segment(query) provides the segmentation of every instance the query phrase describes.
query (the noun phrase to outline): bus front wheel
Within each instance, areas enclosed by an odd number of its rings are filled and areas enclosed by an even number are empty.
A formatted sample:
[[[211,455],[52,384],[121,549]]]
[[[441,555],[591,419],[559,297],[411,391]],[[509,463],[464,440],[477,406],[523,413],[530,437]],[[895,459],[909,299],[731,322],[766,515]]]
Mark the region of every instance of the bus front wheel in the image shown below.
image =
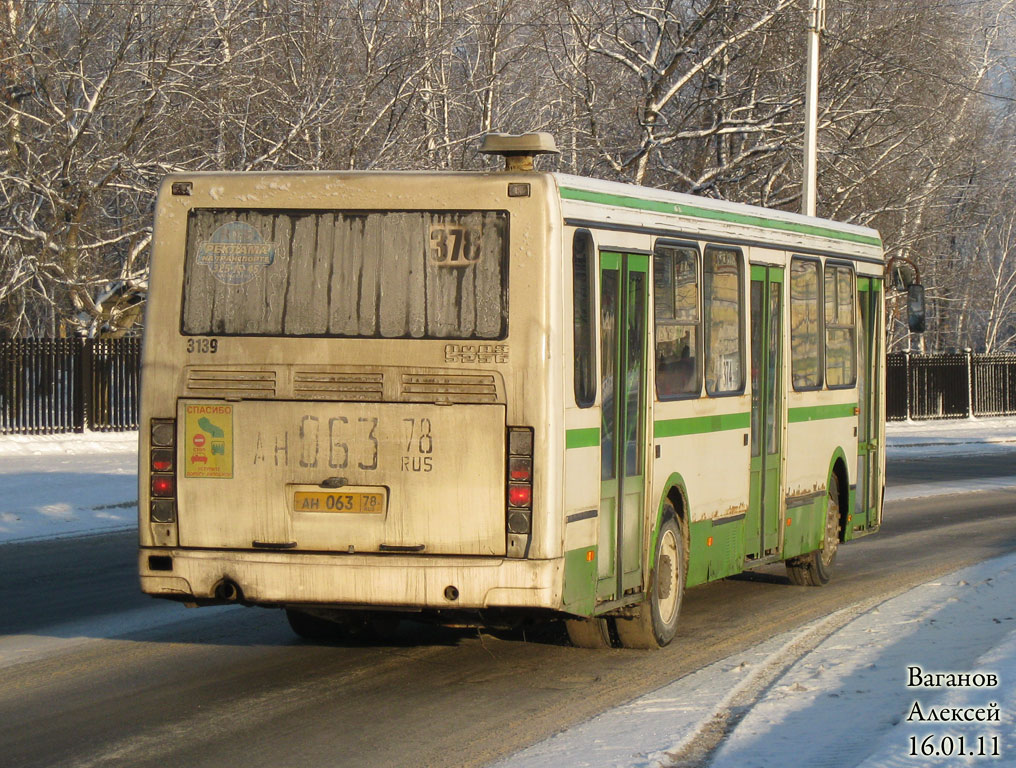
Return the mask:
[[[649,594],[631,618],[617,618],[616,623],[617,632],[622,646],[637,649],[659,649],[669,644],[676,634],[679,614],[684,592],[686,563],[684,538],[675,514],[671,514],[660,529],[657,539],[654,568],[649,585]]]
[[[788,576],[796,586],[824,586],[831,580],[834,561],[838,550],[840,527],[839,481],[836,474],[832,474],[828,485],[827,508],[822,549],[786,560]]]

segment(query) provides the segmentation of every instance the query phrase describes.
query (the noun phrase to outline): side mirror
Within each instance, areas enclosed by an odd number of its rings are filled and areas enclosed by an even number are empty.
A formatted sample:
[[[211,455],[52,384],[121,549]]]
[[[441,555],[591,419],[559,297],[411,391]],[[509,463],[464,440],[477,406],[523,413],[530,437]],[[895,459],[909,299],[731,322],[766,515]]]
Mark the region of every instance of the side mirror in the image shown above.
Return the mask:
[[[925,291],[923,285],[914,283],[908,286],[907,292],[908,324],[910,331],[916,333],[923,333],[926,329]]]

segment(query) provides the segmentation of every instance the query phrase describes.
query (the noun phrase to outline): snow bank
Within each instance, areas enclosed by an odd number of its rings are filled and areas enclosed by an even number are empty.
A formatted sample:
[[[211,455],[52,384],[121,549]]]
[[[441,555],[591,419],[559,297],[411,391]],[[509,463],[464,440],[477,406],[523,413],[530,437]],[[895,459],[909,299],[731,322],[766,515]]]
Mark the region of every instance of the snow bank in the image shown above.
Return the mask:
[[[959,764],[956,754],[925,757],[911,755],[911,735],[920,743],[928,734],[934,736],[934,748],[942,752],[942,738],[953,737],[946,749],[955,753],[957,736],[964,735],[966,752],[976,749],[977,738],[999,737],[999,751],[1012,757],[1016,655],[1016,555],[1010,555],[964,569],[946,578],[924,584],[865,612],[804,655],[755,703],[716,753],[712,766],[771,766],[820,764],[874,767]],[[918,667],[924,672],[997,674],[1000,684],[994,687],[910,687],[909,667]],[[999,722],[943,723],[920,720],[946,706],[999,711]]]
[[[887,453],[890,457],[899,459],[916,458],[938,455],[964,455],[1016,451],[1016,417],[978,418],[953,420],[893,422],[886,425],[886,441]]]
[[[932,734],[935,748],[955,750],[962,734],[966,752],[977,750],[979,736],[986,750],[991,750],[994,736],[1004,765],[1016,754],[1016,604],[1016,554],[988,561],[925,584],[890,599],[853,606],[709,666],[656,691],[571,728],[496,764],[497,768],[554,768],[565,765],[581,768],[655,768],[691,764],[722,768],[781,768],[798,765],[874,768],[935,767],[966,764],[955,756],[912,757],[910,737],[915,735],[918,750],[923,739]],[[999,676],[997,688],[921,688],[908,686],[910,666],[919,666],[924,672],[991,673]],[[999,711],[999,721],[957,724],[908,720],[917,701],[924,715],[945,706]],[[970,765],[988,759],[967,756]]]
[[[126,432],[89,432],[69,434],[41,435],[10,435],[0,436],[0,471],[2,471],[8,457],[23,458],[61,455],[66,456],[80,456],[102,454],[130,455],[136,459],[138,443],[138,434],[135,430]]]
[[[76,535],[137,527],[137,432],[122,433],[87,433],[70,435],[8,436],[0,437],[0,543],[36,538]]]

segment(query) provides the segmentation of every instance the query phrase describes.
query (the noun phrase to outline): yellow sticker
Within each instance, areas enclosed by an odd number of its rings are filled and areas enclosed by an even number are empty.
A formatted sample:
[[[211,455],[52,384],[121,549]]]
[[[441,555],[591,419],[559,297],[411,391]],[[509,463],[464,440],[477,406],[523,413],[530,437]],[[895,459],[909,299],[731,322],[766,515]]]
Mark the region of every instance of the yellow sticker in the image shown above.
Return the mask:
[[[188,478],[208,478],[229,479],[233,477],[233,405],[187,405],[185,417],[185,441],[184,450],[185,468],[184,475]]]

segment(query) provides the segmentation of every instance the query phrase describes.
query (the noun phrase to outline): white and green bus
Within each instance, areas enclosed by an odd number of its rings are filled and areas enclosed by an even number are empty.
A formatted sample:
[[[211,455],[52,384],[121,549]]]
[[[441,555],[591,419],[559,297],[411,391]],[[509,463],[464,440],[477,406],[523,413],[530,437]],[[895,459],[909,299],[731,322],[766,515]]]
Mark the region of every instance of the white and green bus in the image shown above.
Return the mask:
[[[839,543],[879,530],[884,482],[884,257],[879,234],[868,228],[630,185],[532,170],[532,155],[554,149],[549,135],[488,136],[486,150],[507,156],[505,172],[192,173],[167,177],[158,197],[144,344],[140,455],[140,577],[144,592],[193,604],[229,602],[284,608],[296,632],[317,638],[344,624],[389,627],[400,617],[492,623],[561,616],[580,647],[661,647],[673,639],[685,588],[783,560],[795,585],[826,584]]]

